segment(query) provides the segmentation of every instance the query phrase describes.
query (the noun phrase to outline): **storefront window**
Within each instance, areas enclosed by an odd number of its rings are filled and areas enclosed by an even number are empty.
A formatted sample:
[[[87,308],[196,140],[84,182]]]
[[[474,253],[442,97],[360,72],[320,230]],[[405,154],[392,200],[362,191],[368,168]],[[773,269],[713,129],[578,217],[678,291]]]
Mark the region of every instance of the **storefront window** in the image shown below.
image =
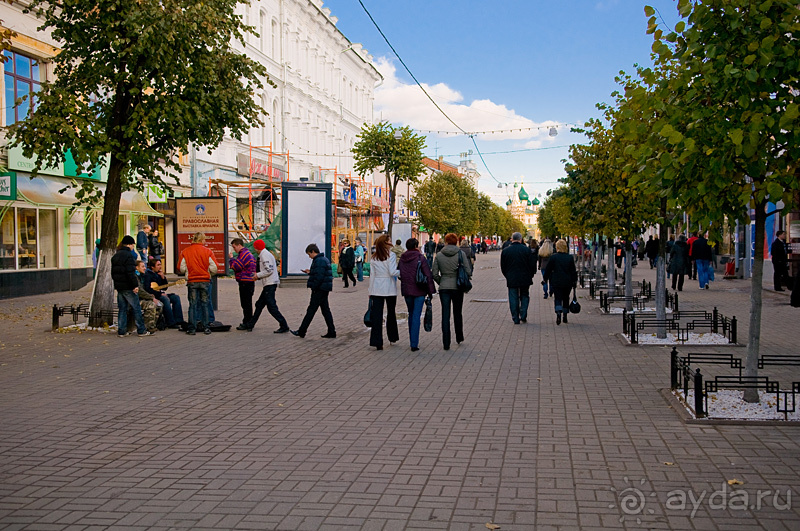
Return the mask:
[[[17,247],[20,269],[27,268],[37,268],[36,258],[37,254],[36,234],[37,236],[36,209],[21,208],[17,210],[17,222],[19,229]]]
[[[0,269],[15,269],[16,265],[15,236],[15,211],[13,207],[4,212],[0,221]]]
[[[56,210],[39,210],[39,259],[40,267],[45,268],[53,268],[58,267],[57,250],[58,246]]]
[[[96,245],[95,241],[100,237],[100,230],[99,226],[100,218],[100,213],[91,211],[86,214],[85,225],[85,239],[86,265],[94,264],[92,256],[95,251]]]

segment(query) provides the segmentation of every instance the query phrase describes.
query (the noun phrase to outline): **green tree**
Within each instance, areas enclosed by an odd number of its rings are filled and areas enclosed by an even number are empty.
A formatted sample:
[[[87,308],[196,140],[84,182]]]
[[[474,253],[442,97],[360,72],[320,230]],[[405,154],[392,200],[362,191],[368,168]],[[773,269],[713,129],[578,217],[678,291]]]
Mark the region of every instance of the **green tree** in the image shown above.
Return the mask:
[[[442,234],[452,232],[461,235],[469,235],[477,232],[480,226],[479,209],[479,196],[471,184],[459,175],[451,172],[431,175],[415,187],[414,195],[409,202],[409,209],[416,211],[420,222],[430,231]]]
[[[385,172],[387,184],[389,188],[390,200],[389,223],[386,231],[391,234],[394,216],[397,186],[399,182],[418,182],[418,178],[426,169],[422,161],[422,151],[425,147],[425,137],[414,134],[410,127],[394,128],[386,121],[375,124],[364,124],[352,150],[354,158],[354,171],[362,177],[378,168]],[[422,223],[429,228],[427,223]]]
[[[767,202],[782,200],[789,207],[800,186],[797,163],[800,158],[800,107],[797,103],[800,67],[800,10],[794,0],[769,0],[754,2],[748,0],[700,1],[679,0],[678,9],[683,19],[666,35],[659,29],[653,7],[644,8],[650,19],[648,31],[654,35],[653,49],[661,65],[674,65],[674,76],[650,75],[654,96],[664,98],[665,106],[659,119],[650,125],[670,147],[659,155],[661,185],[673,190],[673,201],[682,205],[702,226],[721,225],[725,218],[746,219],[749,209],[753,209],[755,220],[755,252],[751,290],[750,320],[745,375],[757,376],[761,325],[764,233]],[[758,402],[757,390],[745,390],[745,401]]]
[[[266,69],[230,48],[232,39],[243,41],[245,33],[253,33],[235,13],[237,0],[207,2],[184,0],[74,0],[67,3],[32,0],[30,7],[62,47],[54,58],[56,81],[42,84],[35,112],[10,128],[12,144],[21,146],[26,157],[38,156],[33,174],[43,167],[63,161],[65,152],[70,149],[78,165],[93,167],[107,163],[109,167],[103,206],[100,256],[91,312],[112,309],[113,287],[110,277],[110,258],[118,240],[118,216],[121,193],[129,189],[141,189],[146,181],[169,188],[171,183],[177,183],[180,169],[176,155],[187,151],[189,143],[216,148],[226,133],[238,139],[258,120],[260,110],[254,101],[254,92],[262,86]],[[76,196],[84,203],[95,203],[103,193],[90,181],[84,181]]]

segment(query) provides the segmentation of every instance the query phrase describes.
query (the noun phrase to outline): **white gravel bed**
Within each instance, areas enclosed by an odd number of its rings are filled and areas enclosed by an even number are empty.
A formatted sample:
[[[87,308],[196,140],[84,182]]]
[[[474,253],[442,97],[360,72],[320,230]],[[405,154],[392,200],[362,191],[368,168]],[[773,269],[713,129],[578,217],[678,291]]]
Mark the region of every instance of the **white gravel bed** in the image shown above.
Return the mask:
[[[88,326],[88,323],[80,323],[78,324],[60,327],[54,331],[58,333],[87,332],[103,332],[101,333],[116,332],[117,330],[117,325],[115,324],[105,327],[92,327]]]
[[[784,417],[784,413],[779,413],[776,409],[778,399],[775,394],[760,390],[759,394],[760,402],[752,404],[742,401],[743,391],[737,390],[721,390],[715,393],[708,393],[708,419],[758,420],[779,420],[800,421],[800,408]],[[675,391],[675,395],[681,400],[688,411],[694,416],[694,389],[689,389],[688,394],[688,400],[683,402],[683,390]],[[784,398],[780,398],[781,406]],[[791,396],[789,400],[791,406]]]
[[[655,313],[657,308],[647,307],[642,310],[635,309],[627,313]],[[608,314],[622,314],[625,308],[619,307],[614,307],[610,308]],[[673,313],[673,310],[670,308],[666,308],[666,313],[669,314]]]
[[[660,339],[656,337],[656,333],[649,334],[637,333],[638,344],[643,345],[683,345],[687,346],[692,345],[732,345],[724,335],[712,333],[688,333],[688,341],[681,343],[677,338],[677,334],[669,331],[665,339]],[[622,335],[629,343],[630,341],[630,336]]]

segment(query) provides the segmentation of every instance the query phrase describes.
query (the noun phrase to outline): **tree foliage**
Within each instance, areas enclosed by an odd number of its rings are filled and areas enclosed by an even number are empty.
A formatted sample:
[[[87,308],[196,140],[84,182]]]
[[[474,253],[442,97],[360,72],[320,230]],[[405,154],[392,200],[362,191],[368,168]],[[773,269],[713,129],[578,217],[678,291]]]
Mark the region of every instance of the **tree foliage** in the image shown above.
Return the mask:
[[[354,158],[354,171],[362,177],[379,168],[385,173],[390,195],[389,225],[386,230],[391,233],[395,209],[396,191],[399,182],[416,182],[425,169],[422,159],[422,152],[425,147],[425,137],[416,134],[408,127],[395,128],[385,121],[375,124],[364,124],[359,134],[358,139],[352,150]],[[395,132],[399,133],[400,138],[395,138]]]
[[[121,192],[133,188],[142,189],[145,181],[168,187],[178,179],[170,172],[180,170],[176,155],[187,150],[190,143],[215,149],[227,133],[237,139],[259,120],[260,110],[253,97],[267,79],[265,68],[231,48],[232,40],[241,40],[254,28],[246,27],[236,13],[237,0],[196,1],[192,0],[76,0],[53,2],[33,0],[28,8],[42,20],[41,30],[50,30],[62,48],[54,58],[55,81],[42,83],[34,113],[10,128],[11,144],[21,146],[25,157],[37,156],[34,174],[44,166],[51,166],[63,161],[69,149],[78,164],[86,168],[108,164],[101,237],[101,250],[115,249],[118,237],[117,219]],[[101,255],[92,310],[110,310],[113,291],[108,280],[110,252]],[[85,181],[76,195],[82,203],[93,203],[102,196],[92,181]]]

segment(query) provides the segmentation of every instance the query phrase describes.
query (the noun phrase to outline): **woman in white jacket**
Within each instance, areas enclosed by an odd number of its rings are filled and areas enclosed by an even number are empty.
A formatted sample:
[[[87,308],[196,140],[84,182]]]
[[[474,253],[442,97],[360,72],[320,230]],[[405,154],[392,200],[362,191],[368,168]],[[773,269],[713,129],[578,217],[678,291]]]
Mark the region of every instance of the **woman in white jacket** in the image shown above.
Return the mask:
[[[386,329],[390,344],[399,341],[399,335],[395,311],[397,295],[397,280],[399,273],[396,255],[391,251],[392,245],[388,235],[382,235],[375,242],[375,251],[370,264],[370,282],[369,291],[371,306],[370,320],[371,324],[370,345],[379,350],[383,349],[383,330],[382,322],[384,302],[387,308]]]

